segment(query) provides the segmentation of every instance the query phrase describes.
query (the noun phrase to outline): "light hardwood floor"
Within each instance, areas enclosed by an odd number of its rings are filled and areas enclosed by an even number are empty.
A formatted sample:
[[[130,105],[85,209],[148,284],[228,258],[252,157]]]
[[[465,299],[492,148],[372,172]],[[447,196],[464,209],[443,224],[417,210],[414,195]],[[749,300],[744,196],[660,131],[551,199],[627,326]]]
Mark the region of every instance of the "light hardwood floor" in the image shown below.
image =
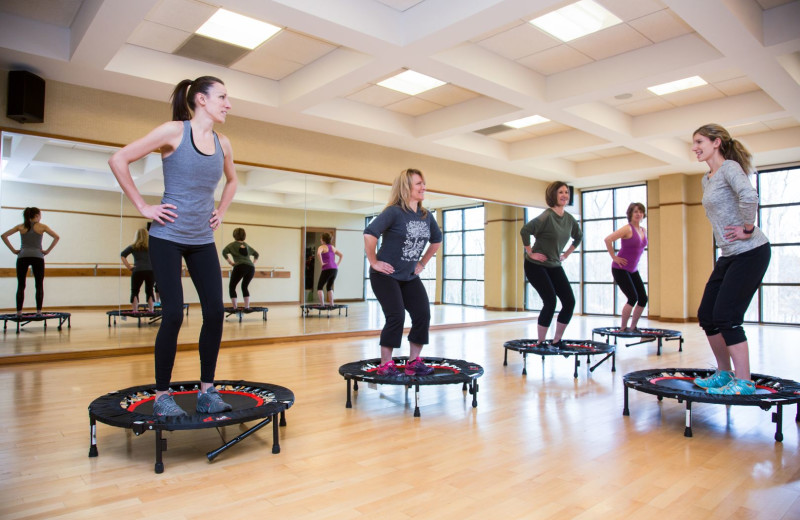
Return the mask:
[[[0,517],[7,519],[165,518],[418,519],[528,518],[533,519],[721,519],[738,518],[779,520],[800,519],[800,444],[794,406],[785,408],[782,443],[775,442],[770,414],[757,408],[694,404],[693,438],[684,438],[684,404],[631,391],[630,417],[622,417],[622,375],[633,370],[662,367],[708,367],[713,360],[698,325],[653,323],[649,325],[683,330],[686,342],[682,353],[669,341],[658,358],[653,344],[619,348],[616,374],[606,362],[589,375],[583,365],[573,380],[573,359],[529,357],[527,377],[521,376],[522,357],[510,351],[508,366],[503,366],[503,341],[535,335],[535,320],[435,331],[427,355],[467,359],[484,366],[476,409],[459,385],[421,388],[421,418],[413,418],[414,394],[399,387],[361,385],[350,410],[345,408],[345,383],[336,370],[344,363],[379,355],[375,338],[325,339],[223,349],[217,373],[219,379],[247,379],[283,385],[295,391],[296,403],[287,413],[288,426],[281,429],[281,454],[271,454],[271,428],[265,428],[208,463],[204,453],[222,444],[215,429],[166,433],[165,473],[153,474],[154,435],[135,437],[122,429],[98,424],[99,457],[90,459],[87,407],[91,400],[109,391],[152,382],[152,356],[142,355],[80,361],[14,365],[0,367],[2,421],[0,443]],[[800,378],[800,330],[791,327],[749,326],[754,371],[796,380]],[[614,325],[611,319],[576,316],[566,337],[588,338],[593,327]],[[179,352],[173,378],[196,379],[199,365],[195,352]],[[228,438],[240,431],[238,426],[224,429]]]

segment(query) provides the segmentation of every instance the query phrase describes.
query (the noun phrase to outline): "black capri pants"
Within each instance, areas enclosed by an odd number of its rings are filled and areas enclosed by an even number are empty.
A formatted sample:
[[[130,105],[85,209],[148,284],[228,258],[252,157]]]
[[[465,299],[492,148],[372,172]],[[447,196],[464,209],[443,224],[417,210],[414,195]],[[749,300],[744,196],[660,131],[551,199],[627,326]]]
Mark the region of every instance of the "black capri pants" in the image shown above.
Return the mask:
[[[249,284],[255,276],[255,267],[247,264],[235,264],[230,274],[229,291],[229,296],[233,299],[237,297],[236,288],[237,285],[241,280],[243,297],[247,298],[250,296],[249,289]]]
[[[184,302],[181,271],[184,260],[198,295],[202,310],[203,322],[201,328],[198,347],[200,356],[201,382],[213,383],[223,328],[224,312],[219,259],[214,243],[199,245],[187,245],[151,236],[149,245],[151,262],[154,274],[160,290],[162,319],[155,343],[155,362],[156,390],[161,391],[168,391],[176,353],[178,335],[183,319],[183,306]]]
[[[44,293],[43,288],[43,281],[45,273],[45,262],[43,258],[33,257],[17,257],[16,270],[18,285],[16,295],[16,309],[19,313],[22,310],[26,285],[26,278],[29,267],[31,268],[35,282],[35,294],[36,308],[37,312],[42,310]]]
[[[145,287],[146,302],[151,298],[154,298],[154,276],[153,271],[149,270],[144,271],[133,271],[131,275],[131,292],[130,303],[132,303],[135,297],[136,299],[143,283]]]
[[[638,271],[632,272],[622,269],[612,268],[612,277],[627,298],[627,304],[631,306],[637,305],[641,307],[645,307],[648,301],[645,286]]]
[[[742,324],[746,312],[767,270],[771,256],[771,247],[768,243],[749,251],[727,257],[718,258],[706,286],[698,311],[698,318],[700,325],[708,336],[721,333],[726,345],[738,344],[747,340]]]
[[[538,326],[550,327],[554,313],[557,299],[561,302],[561,309],[558,315],[557,322],[564,324],[568,324],[572,317],[575,305],[575,300],[573,292],[562,266],[552,267],[547,267],[525,260],[524,265],[524,271],[528,280],[543,300],[543,306],[538,318]]]
[[[408,337],[408,342],[424,345],[429,342],[430,309],[428,296],[423,283],[417,275],[409,281],[401,281],[384,274],[370,271],[370,280],[372,289],[382,308],[386,321],[380,336],[380,345],[384,347],[399,348],[401,344],[406,310],[409,314],[411,319],[411,327]]]
[[[336,278],[338,273],[338,269],[326,269],[321,271],[319,280],[317,286],[317,290],[322,290],[325,285],[327,291],[333,291],[334,282]]]

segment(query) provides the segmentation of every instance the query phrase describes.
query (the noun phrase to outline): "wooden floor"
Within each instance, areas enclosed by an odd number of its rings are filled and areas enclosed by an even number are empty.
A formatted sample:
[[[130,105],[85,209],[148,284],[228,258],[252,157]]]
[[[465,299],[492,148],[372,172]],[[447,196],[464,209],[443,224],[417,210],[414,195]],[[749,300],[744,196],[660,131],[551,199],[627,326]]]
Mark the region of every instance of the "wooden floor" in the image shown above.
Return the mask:
[[[219,379],[246,379],[282,385],[294,391],[297,403],[287,412],[288,425],[281,429],[281,454],[271,454],[271,428],[265,428],[208,463],[204,454],[222,444],[215,429],[166,433],[165,473],[154,475],[154,434],[135,437],[125,430],[98,424],[99,458],[89,458],[88,403],[111,390],[153,382],[151,355],[141,355],[81,361],[10,365],[0,368],[2,423],[0,433],[0,517],[5,519],[182,518],[393,519],[475,519],[498,518],[553,519],[755,519],[784,520],[800,518],[800,444],[794,406],[785,408],[782,443],[775,442],[770,413],[757,408],[694,404],[693,438],[684,437],[684,404],[631,391],[629,417],[622,417],[623,374],[634,370],[662,367],[708,367],[713,359],[697,324],[649,324],[684,331],[684,352],[670,341],[659,358],[653,344],[618,349],[616,374],[606,362],[589,375],[584,365],[573,380],[573,359],[529,357],[527,377],[521,376],[522,357],[511,351],[508,366],[503,366],[503,341],[535,335],[535,322],[527,321],[434,331],[426,354],[466,359],[484,366],[476,409],[460,386],[421,387],[421,418],[413,418],[414,394],[399,387],[361,385],[351,409],[345,409],[345,383],[336,370],[345,363],[378,355],[375,338],[322,339],[223,349],[217,373]],[[800,380],[800,330],[788,327],[746,327],[751,341],[753,371]],[[566,337],[588,338],[593,327],[614,325],[608,318],[575,317]],[[174,379],[197,378],[197,354],[179,351]],[[229,438],[240,432],[238,425],[222,431]]]

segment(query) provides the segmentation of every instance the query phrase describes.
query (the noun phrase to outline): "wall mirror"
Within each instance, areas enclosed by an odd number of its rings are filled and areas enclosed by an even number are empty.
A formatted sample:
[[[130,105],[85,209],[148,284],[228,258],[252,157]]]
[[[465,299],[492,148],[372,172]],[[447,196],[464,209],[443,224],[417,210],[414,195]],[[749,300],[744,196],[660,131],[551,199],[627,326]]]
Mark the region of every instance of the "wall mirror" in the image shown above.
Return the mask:
[[[363,230],[368,217],[379,212],[387,202],[391,187],[347,179],[238,164],[239,188],[223,224],[214,234],[219,252],[233,240],[233,229],[240,227],[246,231],[246,242],[259,252],[255,277],[250,284],[251,305],[269,308],[266,321],[260,313],[226,316],[223,341],[231,341],[381,328],[382,315],[376,303],[363,302],[369,292],[363,244]],[[136,230],[147,225],[121,193],[106,163],[115,147],[12,132],[2,132],[2,174],[0,178],[0,227],[4,231],[21,222],[25,206],[40,207],[44,222],[61,236],[60,243],[47,258],[44,308],[72,312],[71,328],[58,331],[51,325],[45,332],[39,323],[28,324],[18,336],[11,327],[4,334],[4,348],[0,356],[117,348],[146,350],[152,347],[158,325],[129,318],[109,322],[108,311],[130,308],[130,274],[120,263],[120,252],[132,241]],[[347,315],[305,315],[299,305],[316,302],[317,263],[307,267],[308,253],[316,251],[322,231],[333,231],[334,243],[344,256],[333,292],[338,303],[348,304]],[[141,193],[157,202],[163,190],[160,156],[153,154],[133,164],[132,173]],[[14,312],[16,258],[5,246],[0,251],[2,313]],[[425,206],[438,211],[477,204],[476,200],[428,192]],[[195,343],[201,322],[199,307],[194,306],[186,317],[178,342]],[[230,268],[221,257],[224,304],[230,306],[228,287]],[[196,304],[198,300],[188,277],[184,279],[186,303]],[[26,308],[34,302],[33,281],[29,274],[25,300]],[[236,289],[242,305],[241,286]]]

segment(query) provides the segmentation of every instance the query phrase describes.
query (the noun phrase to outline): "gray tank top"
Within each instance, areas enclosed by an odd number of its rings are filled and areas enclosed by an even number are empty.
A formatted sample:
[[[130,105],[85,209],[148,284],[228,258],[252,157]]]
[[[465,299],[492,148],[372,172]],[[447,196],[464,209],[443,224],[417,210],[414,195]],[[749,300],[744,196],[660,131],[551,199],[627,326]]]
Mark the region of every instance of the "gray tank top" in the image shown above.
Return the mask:
[[[190,121],[183,121],[184,129],[181,142],[173,153],[162,160],[165,190],[160,203],[175,205],[178,217],[174,221],[163,224],[153,222],[150,231],[151,236],[187,245],[200,245],[214,242],[213,231],[210,226],[209,221],[215,208],[214,193],[223,172],[224,156],[217,134],[214,132],[215,151],[213,155],[205,155],[196,148],[193,139]]]
[[[45,258],[42,249],[42,244],[43,234],[40,234],[34,231],[33,227],[25,233],[20,232],[21,238],[21,244],[18,256],[20,258],[26,257]]]

